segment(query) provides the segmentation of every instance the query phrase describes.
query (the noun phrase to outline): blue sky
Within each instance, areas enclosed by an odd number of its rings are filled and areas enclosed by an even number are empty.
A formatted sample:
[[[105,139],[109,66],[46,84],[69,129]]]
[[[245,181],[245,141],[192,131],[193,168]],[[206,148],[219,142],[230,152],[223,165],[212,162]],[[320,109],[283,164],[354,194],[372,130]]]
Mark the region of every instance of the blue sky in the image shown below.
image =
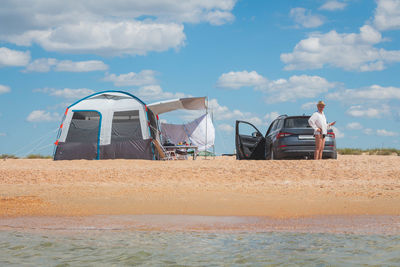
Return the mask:
[[[318,99],[327,102],[326,113],[328,121],[336,121],[337,147],[357,147],[362,148],[391,147],[400,148],[400,34],[400,0],[319,0],[309,1],[211,0],[175,1],[171,0],[131,1],[118,0],[110,1],[24,1],[2,1],[0,9],[0,152],[23,156],[30,153],[51,154],[62,115],[67,105],[91,93],[106,90],[122,90],[135,94],[147,103],[184,96],[208,96],[216,130],[216,153],[231,153],[234,149],[234,121],[238,119],[252,121],[263,133],[278,114],[299,115],[313,113]],[[187,112],[175,112],[161,118],[169,122],[179,123],[187,122],[199,114]]]

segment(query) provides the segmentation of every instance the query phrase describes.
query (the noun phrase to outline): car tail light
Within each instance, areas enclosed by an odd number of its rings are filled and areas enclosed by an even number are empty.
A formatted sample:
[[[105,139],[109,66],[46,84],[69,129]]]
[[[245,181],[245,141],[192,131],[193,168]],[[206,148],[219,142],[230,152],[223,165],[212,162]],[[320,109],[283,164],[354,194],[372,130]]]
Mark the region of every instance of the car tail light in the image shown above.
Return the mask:
[[[277,134],[276,138],[279,139],[283,137],[287,137],[293,135],[292,133],[281,132]]]
[[[279,148],[283,147],[287,147],[287,145],[280,145]]]
[[[333,132],[328,132],[327,135],[328,136],[332,138],[335,138],[335,133]]]

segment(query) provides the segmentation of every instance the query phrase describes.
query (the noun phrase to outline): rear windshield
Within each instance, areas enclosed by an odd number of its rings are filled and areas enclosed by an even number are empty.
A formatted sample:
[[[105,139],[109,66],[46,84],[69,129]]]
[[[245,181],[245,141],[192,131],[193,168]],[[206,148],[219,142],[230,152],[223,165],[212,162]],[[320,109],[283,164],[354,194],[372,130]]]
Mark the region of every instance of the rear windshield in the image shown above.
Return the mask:
[[[284,128],[309,128],[311,127],[308,122],[309,117],[296,117],[294,118],[287,118],[285,119],[285,123]]]

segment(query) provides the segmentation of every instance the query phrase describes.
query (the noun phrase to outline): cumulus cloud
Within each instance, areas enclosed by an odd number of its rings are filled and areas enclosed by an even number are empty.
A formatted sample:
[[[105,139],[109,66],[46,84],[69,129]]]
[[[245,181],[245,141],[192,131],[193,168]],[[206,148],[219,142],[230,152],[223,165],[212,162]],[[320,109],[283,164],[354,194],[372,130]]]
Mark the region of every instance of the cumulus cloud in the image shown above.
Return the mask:
[[[225,73],[220,76],[217,82],[217,87],[231,89],[239,89],[242,87],[250,87],[261,88],[265,87],[267,83],[267,79],[262,76],[255,71],[236,71],[238,72],[230,71],[232,72]]]
[[[347,101],[362,101],[389,100],[396,99],[400,100],[400,88],[394,87],[388,86],[390,87],[384,87],[377,85],[370,86],[358,89],[348,89],[328,94],[326,98]]]
[[[59,113],[53,112],[54,113],[47,112],[43,110],[35,110],[31,112],[26,119],[29,122],[48,122],[59,121],[61,120],[61,116]]]
[[[294,101],[300,98],[309,98],[314,97],[327,91],[335,86],[335,84],[329,82],[324,78],[317,76],[300,75],[300,76],[293,75],[288,79],[280,79],[271,81],[254,71],[249,72],[247,71],[232,72],[225,73],[220,76],[217,82],[217,86],[222,88],[237,89],[244,87],[252,87],[257,90],[267,94],[267,102],[270,103],[277,102]]]
[[[297,26],[300,26],[306,28],[314,28],[323,25],[324,21],[324,17],[319,15],[313,15],[311,11],[312,10],[307,10],[304,8],[299,7],[295,8],[292,8],[289,13],[291,18],[296,22]]]
[[[268,94],[266,99],[268,103],[281,102],[291,101],[295,101],[301,98],[313,98],[321,94],[326,92],[335,86],[335,84],[328,81],[324,78],[317,76],[300,75],[300,76],[295,75],[287,79],[279,79],[274,81],[270,81],[266,87],[260,90]]]
[[[14,50],[4,47],[0,47],[0,67],[11,66],[25,66],[29,63],[30,59],[30,52],[28,51],[22,51]]]
[[[387,63],[400,62],[400,50],[386,50],[382,48],[379,49],[373,46],[380,43],[384,40],[379,32],[367,24],[360,28],[360,33],[350,33],[340,34],[333,30],[325,34],[317,33],[313,33],[306,39],[301,40],[295,47],[292,53],[285,53],[281,54],[281,59],[286,65],[285,70],[318,69],[326,65],[353,71],[372,71],[383,70]]]
[[[318,9],[323,10],[332,11],[339,10],[343,10],[347,5],[346,3],[337,1],[335,0],[330,0],[326,2]]]
[[[227,133],[230,133],[234,131],[234,127],[228,124],[219,124],[217,127],[219,130]]]
[[[383,129],[377,129],[376,133],[378,136],[382,136],[391,137],[396,136],[399,134],[396,132],[390,131]]]
[[[305,110],[309,110],[317,108],[316,107],[316,103],[318,102],[308,102],[303,104],[302,103],[301,109]]]
[[[375,27],[380,30],[393,30],[400,29],[400,1],[398,0],[377,0],[377,7],[375,11],[374,21],[373,22]]]
[[[0,94],[2,94],[10,92],[11,90],[9,86],[3,85],[0,84]]]
[[[56,59],[52,58],[40,58],[42,59],[37,59],[33,61],[26,67],[25,72],[48,72],[53,69],[54,71],[75,72],[85,72],[96,71],[107,70],[108,66],[101,61],[96,60],[82,61],[78,61],[64,60],[60,61]]]
[[[343,132],[336,127],[334,126],[332,126],[332,129],[335,134],[335,137],[338,138],[343,138],[345,135]]]
[[[264,120],[268,122],[271,122],[276,119],[279,115],[279,113],[275,111],[268,113],[264,116]]]
[[[178,93],[164,92],[160,85],[148,85],[146,86],[140,87],[139,89],[135,91],[135,95],[139,97],[144,100],[160,100],[167,99],[182,98],[187,96],[183,93],[176,92]]]
[[[354,130],[360,130],[364,127],[358,122],[350,122],[352,123],[348,123],[346,126],[347,129]]]
[[[219,25],[233,21],[234,17],[231,12],[236,2],[235,0],[215,0],[205,1],[201,0],[185,1],[156,0],[150,1],[135,0],[129,1],[122,0],[108,1],[55,1],[37,0],[34,5],[27,6],[11,0],[4,0],[0,12],[0,25],[6,25],[6,27],[0,27],[0,40],[6,41],[19,45],[28,45],[37,44],[49,51],[73,53],[93,53],[103,55],[143,55],[150,51],[164,51],[172,48],[177,49],[184,45],[185,38],[183,23],[194,23],[207,22],[213,25]]]
[[[115,86],[140,86],[157,84],[157,81],[155,77],[156,72],[152,70],[142,70],[142,71],[138,73],[132,72],[125,74],[115,75],[117,74],[108,74],[104,77],[104,81],[106,81],[113,82]]]
[[[348,114],[354,117],[362,117],[375,118],[379,118],[390,113],[389,107],[387,105],[383,105],[379,108],[374,107],[370,107],[364,108],[363,106],[359,105],[354,105],[356,106],[352,106],[347,110],[347,114]]]
[[[62,89],[48,88],[43,88],[41,89],[35,89],[34,92],[39,92],[49,94],[47,95],[71,99],[78,99],[89,95],[94,93],[94,91],[90,89],[84,88],[74,89],[66,88]]]
[[[363,131],[364,134],[368,135],[372,135],[374,132],[374,130],[370,128],[365,128]]]

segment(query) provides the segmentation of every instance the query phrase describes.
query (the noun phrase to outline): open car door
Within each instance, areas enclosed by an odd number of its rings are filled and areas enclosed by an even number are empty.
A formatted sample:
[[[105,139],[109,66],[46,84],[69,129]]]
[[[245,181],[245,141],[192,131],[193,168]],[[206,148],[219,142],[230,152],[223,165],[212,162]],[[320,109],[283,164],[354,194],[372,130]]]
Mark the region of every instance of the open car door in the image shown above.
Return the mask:
[[[249,159],[258,160],[265,159],[265,138],[261,133],[255,126],[250,123],[243,121],[236,121],[236,133],[235,137],[236,149],[236,158],[240,160],[245,159]]]

